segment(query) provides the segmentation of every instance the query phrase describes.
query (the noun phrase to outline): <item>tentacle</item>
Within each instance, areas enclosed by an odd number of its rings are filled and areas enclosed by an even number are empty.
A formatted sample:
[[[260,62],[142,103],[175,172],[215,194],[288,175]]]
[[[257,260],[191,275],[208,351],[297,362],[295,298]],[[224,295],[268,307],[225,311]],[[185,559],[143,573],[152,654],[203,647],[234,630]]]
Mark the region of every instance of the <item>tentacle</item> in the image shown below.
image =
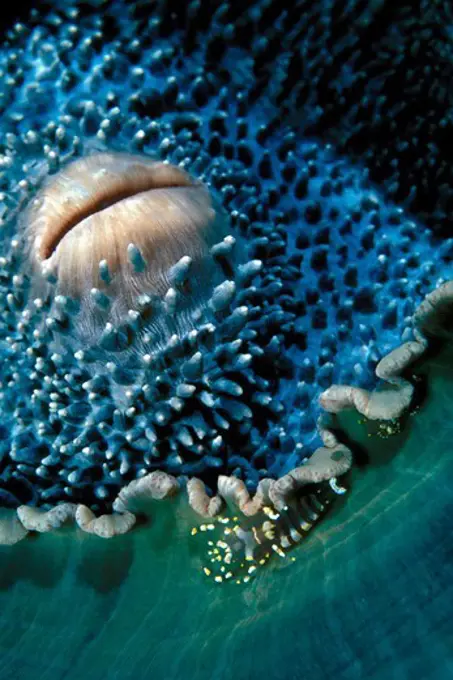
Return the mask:
[[[17,515],[16,510],[11,509],[0,508],[0,545],[10,546],[15,544],[22,540],[28,534],[28,530],[23,525]]]
[[[249,516],[254,515],[261,510],[266,503],[269,502],[269,492],[273,481],[267,478],[260,481],[255,494],[252,499],[248,490],[243,481],[233,476],[225,476],[221,475],[218,479],[218,492],[224,499],[233,501],[244,515]]]
[[[209,497],[206,491],[205,485],[199,478],[192,477],[187,484],[188,501],[193,510],[203,517],[214,517],[220,514],[224,507],[224,500],[219,496]]]
[[[36,531],[41,533],[45,533],[57,529],[70,519],[74,519],[76,511],[77,505],[70,503],[64,503],[54,507],[48,511],[44,511],[38,508],[22,505],[17,510],[18,517],[24,527],[30,531]]]
[[[114,511],[121,513],[133,509],[134,501],[140,498],[158,500],[164,499],[177,493],[179,489],[179,484],[175,477],[161,471],[154,471],[154,472],[132,481],[124,488],[120,492],[113,504]]]
[[[75,517],[76,522],[80,529],[88,533],[94,534],[103,538],[109,538],[126,533],[133,527],[136,521],[136,517],[131,512],[107,514],[96,517],[92,511],[85,505],[78,505],[76,510]]]
[[[426,342],[418,341],[409,341],[394,349],[379,362],[376,368],[376,376],[388,383],[370,392],[361,388],[347,385],[333,385],[320,395],[319,402],[324,409],[331,413],[338,413],[346,409],[355,408],[359,413],[372,420],[388,420],[400,417],[408,408],[413,398],[414,386],[401,375],[410,365],[422,356],[426,349]]]

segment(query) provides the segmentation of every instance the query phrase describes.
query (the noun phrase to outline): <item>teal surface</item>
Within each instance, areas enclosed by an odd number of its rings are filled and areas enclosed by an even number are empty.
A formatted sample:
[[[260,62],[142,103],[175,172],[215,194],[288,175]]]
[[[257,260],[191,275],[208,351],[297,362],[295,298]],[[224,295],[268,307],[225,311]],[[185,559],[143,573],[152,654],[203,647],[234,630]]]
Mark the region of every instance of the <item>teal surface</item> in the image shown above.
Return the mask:
[[[295,562],[275,556],[248,586],[231,583],[218,585],[205,578],[201,570],[202,554],[190,531],[195,518],[182,499],[154,505],[151,520],[130,534],[108,542],[73,530],[27,539],[15,547],[0,550],[0,680],[113,680],[140,679],[225,680],[357,679],[401,680],[406,678],[446,680],[453,677],[453,538],[451,529],[453,513],[453,372],[451,358],[445,354],[421,368],[427,375],[428,397],[420,411],[409,419],[401,433],[382,440],[352,414],[343,419],[347,431],[362,447],[349,496],[293,554]]]

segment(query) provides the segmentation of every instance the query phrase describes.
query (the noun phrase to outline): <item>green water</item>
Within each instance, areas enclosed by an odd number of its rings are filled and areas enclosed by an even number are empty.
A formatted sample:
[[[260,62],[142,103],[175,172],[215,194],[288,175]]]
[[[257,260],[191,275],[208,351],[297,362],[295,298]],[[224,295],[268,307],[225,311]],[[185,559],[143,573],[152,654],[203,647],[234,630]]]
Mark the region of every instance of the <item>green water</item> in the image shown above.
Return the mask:
[[[453,361],[446,355],[431,360],[421,368],[427,376],[428,397],[419,413],[409,419],[402,433],[384,440],[374,435],[351,414],[342,420],[348,432],[362,448],[358,450],[359,467],[354,473],[350,495],[294,553],[295,562],[275,556],[248,586],[232,583],[217,585],[201,573],[202,555],[195,539],[189,534],[195,518],[182,499],[154,505],[152,521],[123,537],[107,542],[71,529],[26,540],[12,548],[0,548],[0,680],[112,680],[141,679],[224,680],[380,679],[446,680],[453,677],[453,539],[451,527],[453,515]]]

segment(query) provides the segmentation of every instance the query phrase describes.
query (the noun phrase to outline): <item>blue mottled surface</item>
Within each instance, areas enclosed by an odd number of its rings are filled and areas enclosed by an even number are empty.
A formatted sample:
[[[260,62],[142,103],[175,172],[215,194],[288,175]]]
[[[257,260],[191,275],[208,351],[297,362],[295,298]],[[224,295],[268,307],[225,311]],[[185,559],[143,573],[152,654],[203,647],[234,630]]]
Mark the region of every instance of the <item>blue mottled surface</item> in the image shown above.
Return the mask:
[[[437,3],[411,18],[403,8],[392,10],[383,2],[363,8],[361,3],[345,3],[345,16],[331,3],[295,3],[283,9],[271,2],[257,3],[243,13],[231,2],[212,9],[209,2],[190,2],[183,11],[170,3],[123,3],[68,5],[33,14],[10,30],[1,51],[2,156],[1,162],[3,265],[0,283],[3,312],[0,328],[2,438],[0,470],[2,502],[12,505],[22,502],[50,505],[62,500],[84,501],[96,509],[108,506],[122,484],[156,467],[178,474],[199,474],[213,487],[218,472],[238,474],[253,488],[261,476],[281,474],[295,465],[313,448],[318,393],[335,381],[372,385],[373,369],[379,358],[409,334],[409,319],[416,304],[437,283],[450,276],[453,241],[442,239],[442,214],[418,196],[424,190],[426,165],[435,168],[439,193],[444,165],[436,165],[436,145],[418,142],[410,125],[423,118],[427,82],[439,100],[437,129],[445,129],[444,113],[447,92],[440,98],[443,71],[433,79],[430,60],[424,69],[400,70],[399,61],[413,58],[402,52],[397,37],[411,33],[410,55],[431,44],[430,59],[445,55],[447,10]],[[209,184],[231,216],[232,232],[245,243],[244,258],[263,260],[263,269],[253,278],[236,271],[237,293],[229,308],[248,305],[247,323],[239,334],[240,348],[229,345],[239,331],[227,328],[217,319],[214,341],[170,351],[159,371],[164,384],[155,382],[155,370],[145,376],[148,394],[135,384],[128,405],[136,410],[119,413],[106,381],[92,383],[89,352],[81,359],[70,352],[52,353],[53,328],[77,322],[66,309],[54,325],[42,328],[49,308],[33,309],[27,279],[14,277],[21,269],[21,242],[15,243],[21,211],[44,176],[54,173],[62,163],[97,147],[142,151],[180,164]],[[185,376],[181,363],[198,349],[203,355],[203,367],[191,374],[198,390],[186,400],[182,415],[168,404]],[[223,377],[240,384],[244,394],[238,402],[212,388]],[[404,131],[408,148],[424,146],[423,163],[408,163],[399,140]],[[413,200],[395,203],[408,180],[408,172],[416,175]],[[368,39],[372,25],[379,50],[371,60]],[[357,140],[366,130],[370,145],[360,154]],[[394,84],[402,94],[396,111],[391,107]],[[395,125],[403,111],[412,115],[406,124]],[[131,382],[117,370],[112,382]],[[34,310],[24,325],[21,313],[27,307]],[[345,33],[348,15],[356,33]],[[381,157],[393,159],[384,173]],[[383,138],[382,125],[394,130]],[[378,187],[369,176],[383,179]]]

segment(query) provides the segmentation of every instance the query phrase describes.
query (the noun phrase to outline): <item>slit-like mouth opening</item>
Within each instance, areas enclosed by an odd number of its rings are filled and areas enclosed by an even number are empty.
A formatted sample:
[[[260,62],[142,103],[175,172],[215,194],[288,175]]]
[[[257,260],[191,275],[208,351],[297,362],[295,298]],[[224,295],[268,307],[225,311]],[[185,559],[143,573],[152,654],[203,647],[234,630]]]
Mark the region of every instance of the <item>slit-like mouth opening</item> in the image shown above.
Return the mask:
[[[118,203],[131,197],[154,190],[161,189],[177,188],[190,186],[193,184],[180,176],[173,179],[167,179],[163,182],[151,177],[148,178],[148,183],[142,182],[138,188],[136,182],[124,178],[124,186],[120,189],[116,186],[111,186],[110,191],[106,190],[97,196],[95,195],[89,197],[85,208],[79,208],[76,213],[65,221],[61,221],[58,230],[56,230],[46,239],[44,238],[39,252],[40,258],[44,261],[49,259],[53,254],[62,240],[73,228],[86,219],[113,206]]]

